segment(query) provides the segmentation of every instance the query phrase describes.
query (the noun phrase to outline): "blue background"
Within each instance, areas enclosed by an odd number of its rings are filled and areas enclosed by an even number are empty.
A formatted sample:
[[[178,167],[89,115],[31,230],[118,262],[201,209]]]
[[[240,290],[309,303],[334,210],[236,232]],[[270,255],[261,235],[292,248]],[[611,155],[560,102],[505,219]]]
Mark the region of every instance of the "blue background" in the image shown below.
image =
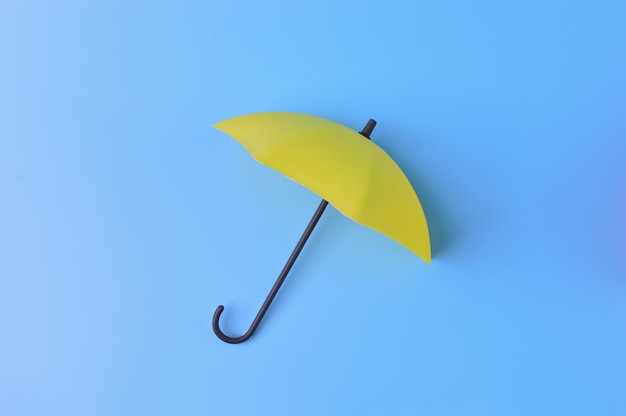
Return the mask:
[[[0,415],[433,415],[626,414],[626,116],[626,3],[619,1],[358,1],[354,0],[278,1],[57,1],[6,1],[0,5]],[[314,194],[254,161],[238,143],[210,126],[226,118],[258,111],[296,111],[328,118],[359,130],[370,117],[380,122],[371,137],[401,165],[420,196],[431,230],[434,260],[430,267],[396,243],[345,218],[334,209],[327,210],[254,339],[233,347],[218,340],[209,327],[215,306],[225,304],[224,330],[237,336],[247,328],[320,200]]]

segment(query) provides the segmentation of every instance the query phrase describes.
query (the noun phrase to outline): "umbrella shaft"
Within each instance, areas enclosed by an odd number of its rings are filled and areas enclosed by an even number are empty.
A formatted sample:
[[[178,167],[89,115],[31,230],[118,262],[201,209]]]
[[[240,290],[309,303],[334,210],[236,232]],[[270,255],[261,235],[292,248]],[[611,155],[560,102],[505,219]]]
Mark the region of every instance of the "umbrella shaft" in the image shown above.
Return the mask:
[[[250,329],[253,333],[256,328],[260,323],[287,276],[307,241],[313,230],[317,224],[328,204],[327,200],[322,200],[310,221],[301,237],[281,272],[262,306],[252,324]]]

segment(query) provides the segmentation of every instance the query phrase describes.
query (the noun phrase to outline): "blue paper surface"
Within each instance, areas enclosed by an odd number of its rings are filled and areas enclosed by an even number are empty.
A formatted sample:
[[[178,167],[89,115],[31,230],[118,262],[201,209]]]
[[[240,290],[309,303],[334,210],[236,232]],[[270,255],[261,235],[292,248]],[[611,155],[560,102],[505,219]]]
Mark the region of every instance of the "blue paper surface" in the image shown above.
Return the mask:
[[[626,414],[626,358],[626,48],[625,3],[608,1],[434,2],[323,0],[312,2],[146,2],[2,2],[0,13],[0,415],[416,415]],[[322,116],[359,130],[370,117],[379,122],[372,136],[403,168],[419,195],[430,226],[434,258],[430,267],[402,247],[328,209],[254,338],[236,347],[220,342],[209,328],[215,306],[225,304],[224,330],[235,335],[244,333],[319,202],[312,193],[254,161],[241,146],[209,126],[229,117],[258,111],[293,111]]]

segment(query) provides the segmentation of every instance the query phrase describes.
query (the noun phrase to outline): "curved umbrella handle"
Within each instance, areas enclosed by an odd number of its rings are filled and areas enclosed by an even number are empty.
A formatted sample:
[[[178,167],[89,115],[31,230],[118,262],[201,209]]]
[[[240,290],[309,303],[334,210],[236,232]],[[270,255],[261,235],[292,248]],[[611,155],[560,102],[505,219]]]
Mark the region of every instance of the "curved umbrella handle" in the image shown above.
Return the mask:
[[[327,200],[322,200],[284,267],[273,286],[251,325],[245,334],[236,338],[231,337],[223,333],[219,325],[219,321],[224,309],[224,305],[219,305],[215,310],[212,321],[212,328],[216,335],[223,341],[227,343],[234,344],[242,343],[252,337],[262,320],[296,260],[328,204]],[[360,133],[368,139],[376,124],[376,120],[370,119],[366,125]]]

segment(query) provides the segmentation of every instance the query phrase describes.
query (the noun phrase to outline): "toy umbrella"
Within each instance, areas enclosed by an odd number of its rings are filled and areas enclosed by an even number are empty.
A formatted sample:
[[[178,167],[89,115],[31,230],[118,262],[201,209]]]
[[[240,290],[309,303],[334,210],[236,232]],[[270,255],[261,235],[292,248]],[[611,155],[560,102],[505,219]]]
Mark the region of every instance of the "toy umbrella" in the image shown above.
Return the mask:
[[[270,112],[245,115],[225,120],[213,126],[238,140],[256,160],[280,172],[305,186],[323,198],[320,204],[250,327],[244,335],[235,338],[224,335],[218,323],[225,306],[219,305],[214,314],[212,324],[214,332],[223,341],[234,344],[244,342],[253,335],[329,202],[346,216],[387,236],[403,245],[425,261],[430,263],[431,255],[427,223],[420,203],[408,179],[389,155],[376,144],[367,139],[377,123],[371,119],[360,133],[334,122],[321,118],[303,114],[283,112]]]

